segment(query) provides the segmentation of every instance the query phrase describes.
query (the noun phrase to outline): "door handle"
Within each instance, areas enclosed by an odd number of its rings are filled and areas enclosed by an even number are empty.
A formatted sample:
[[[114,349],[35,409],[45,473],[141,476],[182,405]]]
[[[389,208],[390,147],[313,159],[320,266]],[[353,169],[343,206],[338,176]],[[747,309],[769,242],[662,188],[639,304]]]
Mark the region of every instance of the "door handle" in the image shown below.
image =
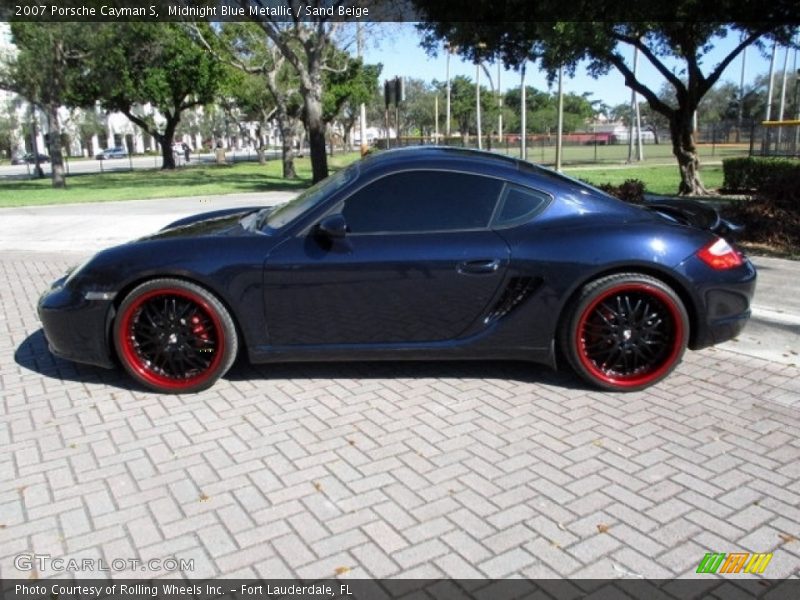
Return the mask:
[[[459,263],[456,269],[459,274],[490,274],[495,272],[499,269],[500,263],[500,259],[482,259],[478,260],[466,261]]]

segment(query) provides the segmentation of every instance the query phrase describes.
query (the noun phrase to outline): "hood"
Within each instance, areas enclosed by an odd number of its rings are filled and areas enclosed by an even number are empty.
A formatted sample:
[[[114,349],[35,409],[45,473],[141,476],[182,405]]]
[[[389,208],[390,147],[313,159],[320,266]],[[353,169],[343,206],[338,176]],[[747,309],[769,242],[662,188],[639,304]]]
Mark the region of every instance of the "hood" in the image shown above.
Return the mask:
[[[203,221],[213,220],[223,217],[231,217],[236,216],[240,218],[246,214],[266,207],[263,206],[253,206],[251,207],[242,207],[223,209],[201,213],[177,220],[163,227],[161,231],[196,223]]]
[[[207,212],[180,219],[169,224],[156,233],[140,238],[140,241],[184,237],[198,237],[224,235],[240,235],[245,231],[240,221],[246,215],[264,207],[248,207],[220,210]]]

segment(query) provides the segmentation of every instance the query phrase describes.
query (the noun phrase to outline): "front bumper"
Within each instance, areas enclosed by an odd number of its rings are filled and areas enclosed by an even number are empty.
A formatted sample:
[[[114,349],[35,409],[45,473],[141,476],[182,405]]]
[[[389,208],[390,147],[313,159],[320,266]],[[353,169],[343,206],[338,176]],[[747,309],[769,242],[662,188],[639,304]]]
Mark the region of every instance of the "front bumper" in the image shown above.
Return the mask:
[[[37,310],[51,352],[56,356],[76,362],[89,364],[114,369],[115,365],[109,343],[110,325],[114,310],[111,299],[89,300],[81,293],[63,286],[63,278],[54,283],[39,299]]]

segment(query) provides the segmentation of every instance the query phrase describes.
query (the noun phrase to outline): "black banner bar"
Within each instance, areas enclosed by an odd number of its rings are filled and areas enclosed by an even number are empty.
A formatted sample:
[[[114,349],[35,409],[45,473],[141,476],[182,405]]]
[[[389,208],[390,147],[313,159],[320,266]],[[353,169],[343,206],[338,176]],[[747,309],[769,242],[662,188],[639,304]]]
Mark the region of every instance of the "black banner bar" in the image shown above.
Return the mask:
[[[729,599],[795,600],[800,597],[800,579],[774,580],[735,576],[723,578],[710,575],[691,579],[661,580],[594,580],[586,579],[564,580],[450,580],[390,579],[376,580],[340,578],[314,581],[252,579],[181,580],[89,579],[78,580],[58,579],[29,580],[17,579],[0,580],[3,600],[275,600],[279,599],[308,600],[510,600],[525,598],[547,600],[590,598],[599,600],[632,599],[654,600]]]

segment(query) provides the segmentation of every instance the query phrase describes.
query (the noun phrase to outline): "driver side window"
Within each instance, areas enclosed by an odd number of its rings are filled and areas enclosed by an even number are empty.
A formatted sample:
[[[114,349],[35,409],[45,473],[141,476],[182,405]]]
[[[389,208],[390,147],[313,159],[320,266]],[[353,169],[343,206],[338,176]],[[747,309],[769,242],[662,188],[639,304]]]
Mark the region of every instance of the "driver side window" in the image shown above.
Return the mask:
[[[470,174],[441,171],[410,171],[386,176],[369,184],[349,197],[345,202],[342,212],[352,233],[361,234],[391,232],[396,233],[410,233],[480,229],[487,228],[503,186],[502,180]]]

